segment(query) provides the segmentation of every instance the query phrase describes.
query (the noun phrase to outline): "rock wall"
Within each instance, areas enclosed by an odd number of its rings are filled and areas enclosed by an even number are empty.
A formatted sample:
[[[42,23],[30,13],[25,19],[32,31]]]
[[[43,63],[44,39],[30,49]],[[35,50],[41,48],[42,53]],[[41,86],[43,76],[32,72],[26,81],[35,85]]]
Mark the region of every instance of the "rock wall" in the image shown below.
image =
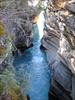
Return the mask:
[[[21,50],[19,51],[24,51],[24,49],[29,47],[32,46],[32,28],[33,20],[35,17],[35,16],[39,14],[40,10],[36,10],[38,9],[37,7],[33,7],[33,5],[31,6],[28,5],[28,0],[17,0],[19,1],[13,0],[12,1],[6,0],[8,1],[2,0],[4,1],[0,1],[0,18],[3,22],[4,26],[5,24],[6,31],[12,38],[13,44],[15,48]],[[33,2],[30,1],[31,5]]]
[[[21,83],[21,85],[20,87],[20,84],[16,78],[17,77],[15,73],[15,69],[12,63],[13,63],[13,60],[12,51],[13,53],[14,54],[13,50],[14,51],[18,51],[20,53],[19,51],[23,52],[25,49],[31,46],[32,46],[32,24],[35,23],[36,23],[35,16],[36,16],[40,13],[41,9],[37,6],[35,7],[34,3],[36,0],[4,0],[0,0],[0,100],[29,100],[29,98],[28,96],[24,96],[22,92],[22,87],[21,89],[22,83],[26,85],[26,80],[23,79]],[[28,6],[28,1],[31,3]],[[36,1],[40,1],[38,0]]]
[[[52,79],[51,83],[53,88],[51,88],[52,90],[50,91],[54,93],[62,100],[71,100],[71,99],[75,100],[75,85],[74,87],[75,81],[75,24],[75,9],[74,11],[75,5],[75,1],[73,0],[52,0],[52,1],[50,0],[50,4],[48,4],[48,7],[45,12],[45,20],[46,18],[44,30],[44,35],[41,41],[43,47],[47,48],[46,49],[47,58],[50,66],[52,70]]]

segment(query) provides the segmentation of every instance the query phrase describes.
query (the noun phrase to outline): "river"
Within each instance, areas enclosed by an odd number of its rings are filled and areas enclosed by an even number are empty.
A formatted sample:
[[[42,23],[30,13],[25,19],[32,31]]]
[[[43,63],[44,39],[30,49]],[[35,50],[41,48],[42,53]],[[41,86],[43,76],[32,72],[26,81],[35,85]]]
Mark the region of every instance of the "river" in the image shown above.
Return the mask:
[[[46,57],[46,55],[44,51],[40,49],[41,42],[40,41],[39,31],[36,23],[35,25],[34,23],[33,28],[33,47],[30,48],[24,51],[25,52],[21,55],[23,56],[16,56],[14,61],[14,65],[16,69],[16,77],[21,87],[22,93],[25,95],[29,95],[30,99],[31,100],[48,100],[48,94],[50,86],[50,71]]]

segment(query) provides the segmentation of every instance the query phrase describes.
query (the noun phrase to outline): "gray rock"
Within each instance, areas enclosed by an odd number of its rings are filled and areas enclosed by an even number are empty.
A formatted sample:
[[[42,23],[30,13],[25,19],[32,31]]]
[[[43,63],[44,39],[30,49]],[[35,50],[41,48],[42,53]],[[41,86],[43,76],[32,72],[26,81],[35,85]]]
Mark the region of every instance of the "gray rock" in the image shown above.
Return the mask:
[[[70,12],[75,13],[75,2],[71,3],[68,3],[66,7],[68,9],[66,10],[72,11]]]
[[[67,26],[71,29],[69,30],[74,30],[75,32],[75,16],[73,15],[69,15],[65,18],[65,22],[66,26]]]
[[[74,46],[75,48],[75,41],[74,43],[75,37],[75,18],[74,13],[75,11],[74,4],[70,4],[72,5],[67,5],[69,6],[68,10],[69,10],[69,8],[72,13],[67,16],[66,14],[66,16],[64,15],[65,11],[64,10],[56,11],[54,12],[48,9],[47,10],[45,15],[46,17],[44,32],[44,35],[41,41],[42,45],[46,48],[45,52],[46,50],[47,59],[49,64],[52,69],[52,80],[57,82],[58,83],[57,87],[56,84],[54,88],[56,88],[59,92],[65,90],[67,92],[65,93],[61,92],[60,95],[64,94],[64,98],[65,97],[67,93],[67,98],[62,100],[71,100],[71,98],[69,97],[71,97],[75,100],[74,98],[75,98],[74,96],[75,92],[73,88],[74,88],[75,81],[72,80],[73,76],[71,75],[74,75],[75,71],[74,72],[75,67],[74,69],[75,63],[74,64],[75,60],[75,51]],[[54,85],[51,81],[52,86]],[[61,55],[59,58],[59,54]],[[62,87],[62,90],[61,89],[60,87]],[[52,90],[53,91],[55,92],[56,91]],[[69,41],[68,39],[69,36]],[[70,61],[72,60],[72,62]],[[56,92],[55,94],[57,94]],[[72,59],[71,58],[72,56]]]
[[[14,45],[15,43],[16,48],[22,51],[23,51],[27,48],[29,48],[32,44],[32,24],[30,20],[24,19],[24,16],[23,19],[22,18],[22,14],[21,16],[21,20],[23,20],[22,22],[20,21],[18,25],[18,23],[14,23],[13,25],[15,36],[14,41]]]
[[[73,100],[75,100],[75,76],[72,76],[72,94]]]
[[[53,78],[60,84],[62,85],[60,86],[63,86],[65,90],[66,90],[71,93],[71,91],[72,87],[71,89],[72,83],[72,76],[71,72],[63,63],[59,62],[58,62],[56,66],[55,64],[54,68],[53,66],[54,72]]]

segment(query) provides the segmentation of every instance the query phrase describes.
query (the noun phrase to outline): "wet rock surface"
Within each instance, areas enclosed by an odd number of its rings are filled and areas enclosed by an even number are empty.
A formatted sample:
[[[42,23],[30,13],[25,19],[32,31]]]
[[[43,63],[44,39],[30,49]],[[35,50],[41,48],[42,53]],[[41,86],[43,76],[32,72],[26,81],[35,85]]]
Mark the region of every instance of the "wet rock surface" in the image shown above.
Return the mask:
[[[50,67],[51,69],[52,67],[52,83],[51,81],[53,89],[51,90],[52,92],[53,93],[57,95],[61,100],[71,100],[71,99],[75,100],[75,95],[74,97],[75,91],[74,87],[75,81],[74,82],[75,76],[74,75],[75,71],[75,66],[74,61],[75,63],[75,56],[74,58],[75,52],[75,30],[74,26],[75,22],[74,8],[75,2],[73,1],[74,2],[64,0],[63,2],[62,0],[60,1],[60,5],[58,4],[59,2],[59,0],[56,2],[57,1],[52,2],[52,4],[50,3],[46,11],[45,16],[46,16],[45,19],[46,19],[44,29],[44,35],[41,41],[43,47],[44,46],[46,49],[46,53],[47,57]]]

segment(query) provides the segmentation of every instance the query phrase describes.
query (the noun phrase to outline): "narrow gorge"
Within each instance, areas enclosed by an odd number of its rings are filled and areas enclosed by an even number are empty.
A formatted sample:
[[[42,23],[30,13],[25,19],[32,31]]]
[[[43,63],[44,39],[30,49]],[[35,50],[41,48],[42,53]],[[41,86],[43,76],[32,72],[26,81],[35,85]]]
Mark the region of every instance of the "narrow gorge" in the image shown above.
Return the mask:
[[[7,0],[1,0],[0,3],[0,100],[75,100],[75,0],[11,0],[13,1]]]

